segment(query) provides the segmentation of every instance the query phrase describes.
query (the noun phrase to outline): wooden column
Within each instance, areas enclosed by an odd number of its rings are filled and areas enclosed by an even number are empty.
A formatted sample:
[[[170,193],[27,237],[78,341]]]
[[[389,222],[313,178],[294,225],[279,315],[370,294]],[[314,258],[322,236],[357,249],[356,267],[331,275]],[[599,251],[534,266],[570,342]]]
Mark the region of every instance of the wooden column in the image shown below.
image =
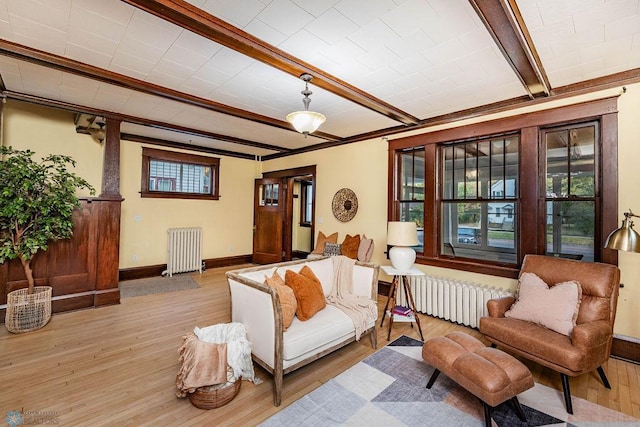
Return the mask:
[[[99,198],[122,199],[120,192],[120,128],[121,120],[106,118],[106,132],[103,163],[102,186],[102,191]]]
[[[94,306],[119,303],[119,291],[118,287],[120,227],[122,197],[120,193],[120,129],[121,121],[106,117],[106,132],[104,152],[102,182],[102,191],[96,204],[98,227],[96,283],[94,301]]]

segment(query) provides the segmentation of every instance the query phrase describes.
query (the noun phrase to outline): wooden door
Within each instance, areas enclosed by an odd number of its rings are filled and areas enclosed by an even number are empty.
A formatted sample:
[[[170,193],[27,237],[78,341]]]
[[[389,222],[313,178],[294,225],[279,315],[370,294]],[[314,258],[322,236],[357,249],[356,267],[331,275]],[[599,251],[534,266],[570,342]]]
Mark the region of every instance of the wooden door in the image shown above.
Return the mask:
[[[254,227],[253,250],[253,262],[259,264],[266,264],[280,262],[283,257],[283,238],[284,208],[285,204],[284,197],[284,188],[283,181],[278,178],[255,179],[254,200]]]

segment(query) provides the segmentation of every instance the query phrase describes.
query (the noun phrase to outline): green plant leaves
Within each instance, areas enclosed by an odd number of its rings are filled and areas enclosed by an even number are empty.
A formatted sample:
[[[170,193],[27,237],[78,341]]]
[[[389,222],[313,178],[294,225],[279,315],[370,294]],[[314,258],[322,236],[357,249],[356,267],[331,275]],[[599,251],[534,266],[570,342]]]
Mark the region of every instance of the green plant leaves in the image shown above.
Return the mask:
[[[89,189],[91,194],[95,194],[95,190],[87,181],[68,170],[67,165],[75,166],[75,161],[69,156],[52,154],[44,157],[38,163],[32,158],[35,153],[30,150],[16,150],[10,147],[0,147],[0,154],[3,158],[0,162],[0,264],[17,257],[29,263],[37,252],[47,249],[50,242],[71,237],[73,228],[72,215],[75,208],[80,206],[75,192],[82,188]]]

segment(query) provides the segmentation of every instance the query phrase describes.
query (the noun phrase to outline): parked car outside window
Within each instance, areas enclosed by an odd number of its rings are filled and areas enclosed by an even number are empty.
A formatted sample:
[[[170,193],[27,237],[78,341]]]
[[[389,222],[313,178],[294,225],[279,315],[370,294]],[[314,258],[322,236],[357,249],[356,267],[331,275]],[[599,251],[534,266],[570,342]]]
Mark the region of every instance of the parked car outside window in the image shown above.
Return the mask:
[[[479,230],[471,228],[465,227],[459,227],[458,230],[458,243],[473,244],[478,244],[478,236],[477,234]]]

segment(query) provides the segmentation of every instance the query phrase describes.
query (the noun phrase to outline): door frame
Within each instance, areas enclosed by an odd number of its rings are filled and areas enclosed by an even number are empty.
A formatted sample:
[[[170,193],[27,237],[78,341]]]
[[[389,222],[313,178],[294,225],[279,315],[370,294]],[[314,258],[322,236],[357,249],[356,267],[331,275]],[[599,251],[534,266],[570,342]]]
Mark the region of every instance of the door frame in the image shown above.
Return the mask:
[[[308,179],[312,182],[312,218],[310,230],[311,235],[310,248],[312,251],[314,247],[315,225],[316,189],[316,165],[310,165],[301,167],[275,171],[263,172],[262,178],[279,178],[286,182],[285,193],[285,197],[283,233],[283,244],[284,260],[291,260],[292,256],[292,237],[293,215],[293,190],[295,178],[300,178],[304,177]]]

